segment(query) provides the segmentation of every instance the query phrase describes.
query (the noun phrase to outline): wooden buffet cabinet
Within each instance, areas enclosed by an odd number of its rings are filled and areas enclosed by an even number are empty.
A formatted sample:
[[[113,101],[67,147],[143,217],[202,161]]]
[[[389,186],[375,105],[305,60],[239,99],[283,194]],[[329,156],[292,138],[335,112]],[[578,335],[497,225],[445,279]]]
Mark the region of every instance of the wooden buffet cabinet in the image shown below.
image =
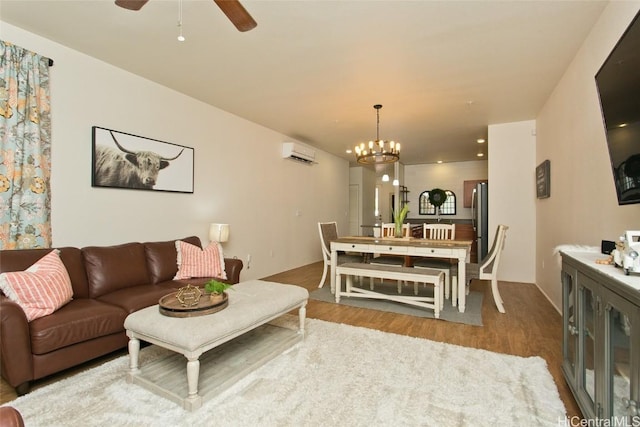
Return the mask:
[[[563,360],[562,369],[567,382],[585,418],[592,420],[598,419],[610,423],[605,425],[640,426],[640,276],[625,275],[622,270],[611,265],[598,264],[594,261],[607,257],[596,252],[563,252],[561,277],[563,301]]]

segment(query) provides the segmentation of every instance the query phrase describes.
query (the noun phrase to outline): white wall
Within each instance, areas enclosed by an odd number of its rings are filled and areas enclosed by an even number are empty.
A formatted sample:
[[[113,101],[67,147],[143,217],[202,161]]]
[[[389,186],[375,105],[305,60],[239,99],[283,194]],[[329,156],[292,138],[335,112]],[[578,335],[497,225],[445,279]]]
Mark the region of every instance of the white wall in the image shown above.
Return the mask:
[[[535,152],[536,148],[535,121],[523,121],[521,122],[491,125],[488,129],[489,194],[489,247],[491,246],[498,225],[503,224],[509,227],[498,273],[498,279],[507,281],[532,283],[536,282],[535,271],[535,251],[536,231],[535,202],[536,198],[535,183]]]
[[[453,191],[457,198],[456,216],[441,216],[443,220],[450,219],[468,219],[472,217],[471,208],[463,208],[463,182],[469,180],[488,179],[488,165],[486,160],[478,161],[460,162],[436,164],[404,165],[404,181],[409,191],[410,210],[409,218],[423,220],[432,219],[436,216],[419,215],[419,197],[422,192],[438,188]]]
[[[605,134],[594,77],[617,42],[640,8],[640,2],[636,1],[611,2],[604,11],[537,117],[537,142],[536,163],[549,159],[551,163],[551,198],[537,201],[537,241],[536,254],[537,282],[539,286],[557,308],[561,307],[560,258],[553,252],[556,246],[565,244],[599,246],[602,239],[616,240],[626,229],[640,229],[640,204],[619,206],[616,198]]]
[[[347,161],[317,150],[317,165],[309,166],[281,158],[281,143],[290,138],[43,38],[2,22],[0,33],[2,39],[54,59],[55,64],[51,71],[52,136],[52,222],[54,246],[108,245],[133,241],[168,240],[196,234],[207,244],[208,223],[213,222],[229,223],[231,228],[230,241],[224,245],[225,255],[241,257],[245,262],[242,279],[257,278],[320,260],[321,254],[316,223],[321,220],[332,219],[347,225],[349,167]],[[195,190],[193,194],[185,194],[97,188],[91,188],[91,128],[95,125],[195,148]],[[253,255],[250,269],[246,264],[248,254]]]

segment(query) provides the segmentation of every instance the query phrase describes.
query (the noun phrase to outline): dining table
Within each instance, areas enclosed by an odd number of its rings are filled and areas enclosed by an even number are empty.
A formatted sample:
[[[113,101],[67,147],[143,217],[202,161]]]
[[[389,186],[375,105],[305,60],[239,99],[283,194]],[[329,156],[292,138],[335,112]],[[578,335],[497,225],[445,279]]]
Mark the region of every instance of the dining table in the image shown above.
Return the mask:
[[[422,257],[445,258],[456,260],[458,268],[457,277],[457,292],[452,292],[452,304],[458,307],[459,312],[464,312],[466,304],[466,263],[469,262],[472,240],[442,240],[407,237],[398,238],[392,237],[378,237],[350,236],[348,237],[340,237],[331,241],[331,273],[330,277],[331,287],[331,292],[335,294],[336,279],[337,255],[339,251],[361,253],[374,255],[397,255],[407,257]]]

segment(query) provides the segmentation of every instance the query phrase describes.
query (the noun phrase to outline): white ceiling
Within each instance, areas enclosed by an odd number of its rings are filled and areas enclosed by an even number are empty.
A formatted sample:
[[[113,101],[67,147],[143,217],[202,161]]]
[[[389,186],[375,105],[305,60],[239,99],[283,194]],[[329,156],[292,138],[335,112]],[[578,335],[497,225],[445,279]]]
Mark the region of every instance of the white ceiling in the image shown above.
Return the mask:
[[[408,164],[476,160],[478,151],[487,149],[475,140],[487,137],[487,125],[534,119],[607,3],[602,1],[321,1],[241,1],[259,25],[245,34],[236,30],[212,0],[183,1],[183,30],[186,42],[177,42],[178,0],[150,0],[139,12],[125,10],[106,0],[62,1],[0,0],[0,19],[149,79],[227,111],[352,161],[353,157],[344,150],[376,136],[376,115],[373,105],[380,102],[380,137],[402,143],[401,163]]]

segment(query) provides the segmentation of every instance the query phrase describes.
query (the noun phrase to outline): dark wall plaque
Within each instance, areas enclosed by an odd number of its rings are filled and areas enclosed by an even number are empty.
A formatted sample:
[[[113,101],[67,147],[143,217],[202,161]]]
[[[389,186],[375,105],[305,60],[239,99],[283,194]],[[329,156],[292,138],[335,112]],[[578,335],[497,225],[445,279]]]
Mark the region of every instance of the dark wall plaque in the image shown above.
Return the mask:
[[[536,167],[536,182],[537,198],[546,198],[550,197],[550,160],[546,160]]]

